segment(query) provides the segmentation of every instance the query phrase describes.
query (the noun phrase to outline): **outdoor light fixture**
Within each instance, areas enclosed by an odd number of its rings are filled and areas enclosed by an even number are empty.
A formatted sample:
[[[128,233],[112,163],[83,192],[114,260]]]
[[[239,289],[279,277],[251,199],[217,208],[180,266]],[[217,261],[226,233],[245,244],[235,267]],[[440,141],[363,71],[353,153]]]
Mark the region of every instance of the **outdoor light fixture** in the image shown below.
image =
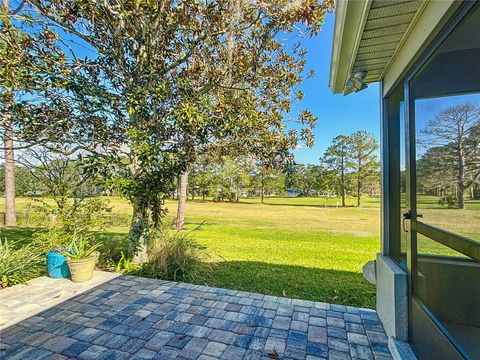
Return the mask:
[[[365,79],[367,75],[367,71],[360,71],[362,72],[357,72],[347,81],[343,94],[347,95],[353,92],[357,93],[358,92],[367,88],[369,86],[365,83]]]

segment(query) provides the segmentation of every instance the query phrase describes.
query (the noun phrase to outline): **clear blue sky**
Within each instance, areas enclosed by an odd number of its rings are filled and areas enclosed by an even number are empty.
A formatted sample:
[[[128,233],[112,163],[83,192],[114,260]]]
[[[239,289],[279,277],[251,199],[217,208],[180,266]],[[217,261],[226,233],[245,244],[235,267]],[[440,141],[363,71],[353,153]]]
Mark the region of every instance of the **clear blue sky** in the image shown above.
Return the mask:
[[[315,136],[315,146],[311,149],[301,148],[294,151],[296,162],[301,163],[318,163],[319,159],[334,137],[340,134],[348,135],[358,130],[365,130],[372,133],[379,139],[380,134],[379,95],[379,89],[378,84],[370,84],[368,88],[358,93],[345,96],[341,94],[334,95],[328,87],[332,44],[333,40],[334,14],[328,14],[320,34],[315,38],[305,38],[302,42],[308,51],[307,60],[307,68],[315,69],[315,76],[304,83],[300,88],[306,95],[297,108],[306,108],[319,118],[314,132]]]

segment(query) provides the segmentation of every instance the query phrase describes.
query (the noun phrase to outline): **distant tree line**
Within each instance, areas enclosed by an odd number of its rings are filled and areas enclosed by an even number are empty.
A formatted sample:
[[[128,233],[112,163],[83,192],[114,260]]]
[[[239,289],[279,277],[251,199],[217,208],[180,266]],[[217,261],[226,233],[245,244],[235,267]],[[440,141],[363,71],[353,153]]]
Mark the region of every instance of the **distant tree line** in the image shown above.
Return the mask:
[[[15,196],[20,197],[50,197],[79,198],[90,197],[102,194],[106,195],[115,194],[97,183],[95,178],[86,173],[84,168],[85,164],[82,162],[74,159],[54,157],[50,154],[44,158],[45,163],[30,163],[25,161],[25,159],[20,159],[15,167]],[[4,194],[5,190],[4,174],[5,170],[4,164],[0,164],[0,193]]]
[[[266,167],[264,163],[248,156],[234,157],[223,157],[213,160],[209,157],[205,157],[195,163],[190,171],[188,185],[188,193],[191,198],[199,197],[203,199],[212,198],[216,201],[238,201],[242,197],[259,196],[263,203],[264,197],[289,195],[298,196],[340,196],[344,207],[346,203],[346,195],[354,195],[357,199],[357,205],[361,206],[362,194],[376,195],[380,192],[378,151],[378,142],[372,134],[364,131],[358,131],[348,136],[342,135],[335,138],[332,144],[320,159],[320,164],[297,164],[292,161]]]
[[[266,166],[266,162],[249,155],[211,157],[201,155],[189,170],[187,193],[190,199],[238,202],[243,197],[260,197],[263,203],[264,197],[279,196],[342,196],[353,195],[358,197],[364,194],[375,195],[379,194],[379,174],[377,154],[378,145],[373,135],[363,131],[359,131],[349,136],[338,136],[320,159],[320,164],[297,164],[293,160],[270,162]],[[16,179],[16,196],[88,197],[98,195],[114,195],[118,193],[111,187],[107,187],[88,171],[84,160],[52,153],[46,149],[37,147],[26,150],[18,159],[15,173]],[[4,191],[3,173],[4,167],[0,165],[0,192]],[[179,189],[170,196],[175,197],[181,193]],[[362,204],[359,198],[358,205]]]
[[[45,191],[40,186],[40,185],[32,175],[29,169],[23,166],[18,166],[18,164],[15,168],[15,196],[33,196],[36,194],[41,194]],[[5,194],[5,168],[4,164],[0,164],[0,193]]]

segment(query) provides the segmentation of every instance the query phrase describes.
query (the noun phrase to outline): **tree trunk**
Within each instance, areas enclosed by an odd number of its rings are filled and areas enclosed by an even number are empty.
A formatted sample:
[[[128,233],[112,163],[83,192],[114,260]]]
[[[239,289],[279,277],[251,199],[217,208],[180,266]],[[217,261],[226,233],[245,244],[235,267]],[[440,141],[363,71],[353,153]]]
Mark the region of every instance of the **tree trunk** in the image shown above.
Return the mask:
[[[361,182],[359,179],[357,182],[357,207],[360,207],[361,205]]]
[[[458,146],[458,182],[457,191],[458,205],[459,209],[464,209],[465,207],[464,199],[465,183],[465,158],[463,146],[463,142],[460,140]],[[458,137],[461,139],[463,137]]]
[[[189,190],[188,185],[188,181],[187,184],[187,192],[190,193],[191,197],[191,200],[195,200],[195,177],[193,177],[191,187]]]
[[[178,207],[176,221],[176,230],[182,230],[184,226],[185,222],[185,215],[186,205],[188,194],[188,179],[189,173],[186,169],[180,176],[180,182],[178,198]]]
[[[457,188],[457,192],[458,204],[459,209],[465,209],[464,193],[464,189],[463,184],[459,183]]]
[[[4,174],[5,178],[4,180],[5,184],[5,226],[16,226],[16,219],[15,196],[15,161],[14,154],[13,131],[11,124],[7,123],[5,126],[5,137],[4,141],[5,151],[5,164],[4,162],[5,170]]]
[[[341,193],[342,207],[345,207],[346,203],[345,199],[346,195],[345,194],[345,174],[344,163],[344,159],[342,156],[341,165]]]
[[[264,179],[263,174],[262,172],[261,179],[261,202],[263,205],[264,201]]]
[[[133,256],[132,260],[136,263],[142,263],[148,261],[148,240],[149,234],[148,213],[147,206],[144,204],[135,203],[134,201],[133,206],[132,224],[129,231],[130,247],[130,251]]]
[[[360,207],[361,205],[361,198],[362,182],[361,175],[362,167],[361,154],[357,154],[358,159],[357,164],[357,207]]]

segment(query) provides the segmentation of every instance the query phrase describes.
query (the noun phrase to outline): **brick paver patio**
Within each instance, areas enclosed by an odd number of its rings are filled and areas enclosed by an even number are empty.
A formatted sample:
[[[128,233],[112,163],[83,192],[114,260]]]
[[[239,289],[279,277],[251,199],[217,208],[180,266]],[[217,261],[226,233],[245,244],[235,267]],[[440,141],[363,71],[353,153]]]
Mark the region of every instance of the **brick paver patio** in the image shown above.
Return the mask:
[[[28,284],[0,290],[0,359],[195,359],[310,359],[391,359],[385,334],[375,311],[324,303],[283,298],[251,293],[100,272],[96,272],[93,280],[83,284],[74,284],[67,280],[51,279],[44,277],[33,280]]]

